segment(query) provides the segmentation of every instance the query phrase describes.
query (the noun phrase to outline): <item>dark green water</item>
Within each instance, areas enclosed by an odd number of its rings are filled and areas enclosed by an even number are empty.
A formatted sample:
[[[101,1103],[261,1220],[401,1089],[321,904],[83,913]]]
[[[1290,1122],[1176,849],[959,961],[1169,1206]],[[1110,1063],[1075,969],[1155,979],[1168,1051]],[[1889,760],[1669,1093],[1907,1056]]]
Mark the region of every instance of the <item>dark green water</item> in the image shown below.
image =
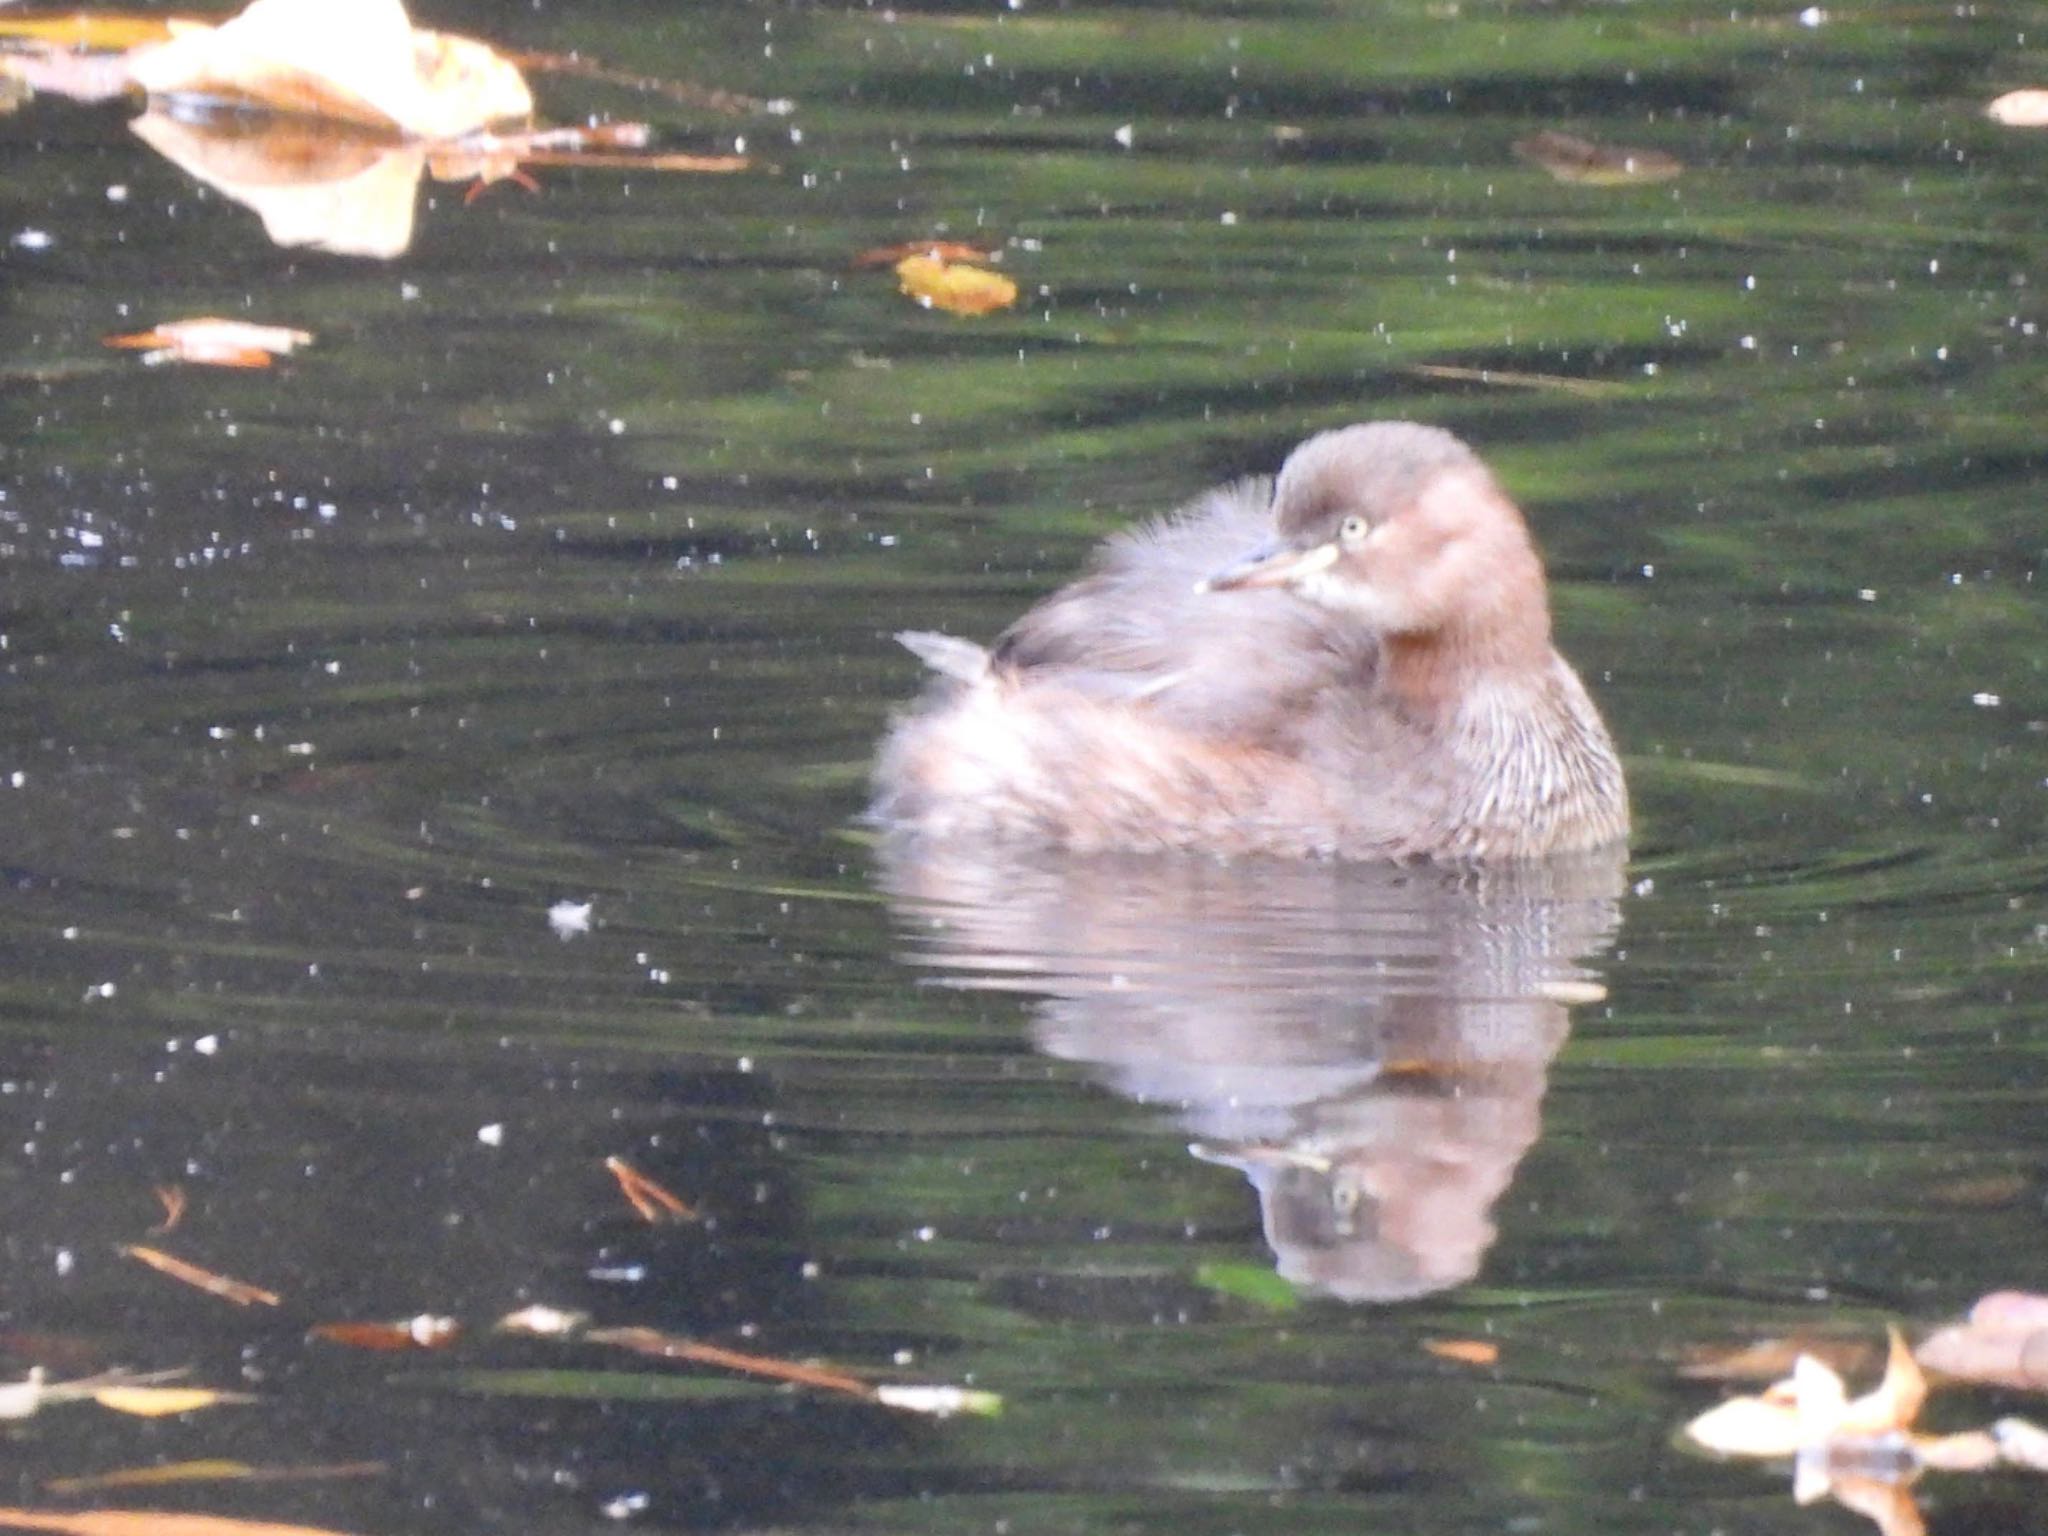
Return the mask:
[[[727,178],[546,170],[542,192],[429,190],[409,253],[387,263],[284,250],[129,134],[130,109],[39,100],[0,121],[0,867],[0,1366],[174,1368],[263,1400],[153,1424],[66,1404],[8,1426],[7,1502],[68,1507],[45,1481],[158,1461],[383,1462],[378,1477],[100,1495],[364,1532],[658,1528],[1098,1532],[1857,1530],[1851,1514],[1795,1507],[1779,1470],[1689,1460],[1669,1437],[1717,1394],[1677,1375],[1688,1347],[1792,1330],[1863,1339],[2042,1275],[2048,1134],[2044,553],[2043,148],[1980,117],[1989,96],[2048,76],[2035,7],[1732,12],[1725,4],[1039,6],[1007,10],[468,6],[422,20],[797,103],[793,115],[726,119],[590,80],[539,78],[546,114],[649,117],[673,148],[748,148],[775,168]],[[869,750],[918,677],[889,632],[909,624],[988,636],[1122,523],[1278,458],[1307,431],[1375,415],[1439,421],[1479,445],[1530,512],[1551,562],[1560,630],[1626,752],[1641,827],[1630,865],[1560,891],[1322,870],[1247,882],[1153,870],[879,869],[857,822]],[[480,1325],[534,1299],[764,1352],[1002,1391],[1003,1418],[939,1424],[587,1349],[473,1338],[449,1355],[365,1355],[305,1340],[309,1323],[448,1311]],[[853,254],[938,232],[997,237],[1026,302],[975,321],[919,311]],[[210,311],[305,327],[317,343],[268,374],[146,367],[101,336]],[[245,1313],[122,1261],[176,1181],[193,1207],[166,1247],[283,1292],[277,1312]],[[1564,185],[1511,151],[1544,128],[1679,156],[1676,181]],[[1938,1532],[2039,1524],[2042,1489],[1996,1476],[1923,1486]],[[642,1227],[600,1166],[619,1154],[705,1208],[706,1226]],[[1327,1228],[1335,1169],[1382,1227],[1349,1246]],[[1609,990],[1569,1016],[1540,984],[1584,968]],[[1423,1339],[1496,1339],[1495,1368],[1439,1362]],[[590,900],[593,931],[557,942],[547,910]],[[1957,1426],[2010,1407],[1962,1394],[1931,1415]]]

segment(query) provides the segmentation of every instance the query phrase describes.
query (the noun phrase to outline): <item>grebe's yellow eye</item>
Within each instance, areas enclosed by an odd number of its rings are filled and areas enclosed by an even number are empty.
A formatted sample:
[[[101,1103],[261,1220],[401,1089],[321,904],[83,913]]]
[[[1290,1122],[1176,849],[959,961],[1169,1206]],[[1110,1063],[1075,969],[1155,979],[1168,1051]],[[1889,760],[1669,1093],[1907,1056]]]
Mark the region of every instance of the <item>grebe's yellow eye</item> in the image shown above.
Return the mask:
[[[1339,528],[1339,538],[1348,543],[1355,543],[1363,539],[1368,531],[1367,521],[1362,517],[1352,514],[1343,520]]]

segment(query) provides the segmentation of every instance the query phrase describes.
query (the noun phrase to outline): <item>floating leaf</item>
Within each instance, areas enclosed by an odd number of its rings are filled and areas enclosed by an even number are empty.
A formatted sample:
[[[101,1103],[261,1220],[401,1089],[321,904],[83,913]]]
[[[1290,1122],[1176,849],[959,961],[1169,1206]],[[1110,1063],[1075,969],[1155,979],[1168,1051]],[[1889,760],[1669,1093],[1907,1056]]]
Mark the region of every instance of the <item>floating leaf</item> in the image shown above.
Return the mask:
[[[1988,1294],[1976,1303],[1965,1322],[1940,1329],[1921,1343],[1916,1355],[1923,1366],[1946,1377],[2027,1390],[2048,1389],[2048,1297],[2023,1292],[2007,1291]]]
[[[243,1306],[258,1304],[278,1306],[281,1298],[275,1293],[253,1285],[208,1271],[156,1249],[138,1245],[119,1245],[118,1251],[191,1286]]]
[[[1986,108],[1986,115],[2002,125],[2018,127],[2037,127],[2048,126],[2048,90],[2032,88],[2012,91],[1996,98]]]
[[[2008,1465],[2033,1471],[2048,1472],[2048,1431],[2026,1420],[2015,1418],[2004,1418],[1992,1425],[1991,1433],[1998,1443],[2002,1461]]]
[[[556,1338],[572,1337],[582,1332],[591,1319],[589,1313],[577,1310],[557,1308],[541,1304],[534,1304],[507,1315],[495,1325],[496,1331],[533,1337]]]
[[[1794,1455],[1805,1441],[1794,1404],[1766,1396],[1743,1396],[1730,1399],[1697,1416],[1685,1426],[1684,1434],[1704,1449],[1723,1456],[1772,1459]]]
[[[92,1400],[108,1410],[139,1417],[166,1417],[188,1413],[223,1404],[240,1404],[258,1401],[254,1395],[194,1387],[116,1385],[103,1388],[92,1393]]]
[[[984,1417],[997,1417],[1002,1411],[1002,1397],[996,1393],[946,1386],[880,1385],[874,1389],[875,1401],[900,1411],[914,1412],[942,1418],[962,1414]]]
[[[446,1348],[461,1336],[462,1326],[456,1318],[422,1313],[412,1318],[389,1322],[344,1322],[317,1324],[308,1330],[311,1336],[355,1348],[377,1351],[396,1351]]]
[[[154,1235],[167,1234],[180,1224],[187,1208],[187,1196],[182,1186],[176,1185],[156,1186],[154,1192],[164,1211],[163,1219],[149,1230]]]
[[[678,1197],[616,1156],[607,1156],[604,1164],[617,1181],[624,1196],[644,1221],[653,1224],[675,1221],[695,1221],[697,1213]]]
[[[476,40],[414,29],[400,0],[254,0],[242,13],[217,27],[174,22],[172,40],[130,53],[129,72],[152,95],[197,96],[431,139],[452,138],[497,122],[530,116],[532,97],[516,66]]]
[[[1300,1294],[1292,1283],[1266,1266],[1228,1263],[1203,1263],[1195,1271],[1195,1281],[1204,1288],[1248,1303],[1269,1312],[1283,1312],[1297,1309],[1301,1304]]]
[[[944,240],[902,242],[894,245],[871,248],[856,255],[849,264],[856,269],[892,267],[908,257],[923,256],[941,262],[970,262],[988,260],[994,256],[992,248],[967,242]]]
[[[32,14],[0,18],[0,39],[18,40],[72,52],[122,53],[142,45],[164,41],[171,35],[172,25],[170,18],[132,13],[111,12],[105,13],[75,12],[67,14]]]
[[[147,349],[143,361],[153,365],[171,361],[234,368],[267,368],[274,356],[288,354],[298,346],[309,344],[313,338],[310,332],[213,317],[197,317],[160,324],[144,332],[104,337],[104,344],[114,348]],[[143,1251],[129,1249],[132,1256],[143,1258]]]
[[[906,257],[894,265],[902,291],[924,306],[960,315],[979,315],[1010,307],[1017,301],[1018,287],[1011,279],[979,267],[948,263],[926,255]]]
[[[1791,1379],[1777,1383],[1760,1396],[1733,1398],[1698,1416],[1686,1426],[1686,1434],[1701,1446],[1724,1455],[1775,1458],[1822,1446],[1838,1439],[1879,1436],[1909,1429],[1925,1400],[1926,1382],[1898,1330],[1891,1329],[1887,1367],[1879,1386],[1852,1402],[1840,1375],[1820,1360],[1802,1353],[1795,1362]]]
[[[175,1485],[190,1482],[235,1480],[249,1476],[255,1469],[248,1464],[231,1460],[211,1459],[117,1469],[103,1473],[50,1480],[44,1484],[46,1491],[69,1495],[121,1488]]]
[[[308,1480],[376,1476],[388,1470],[383,1462],[365,1462],[295,1466],[255,1466],[234,1460],[203,1459],[120,1469],[97,1474],[51,1480],[44,1485],[48,1492],[72,1495],[112,1489],[172,1485],[197,1482],[226,1481],[251,1482]]]
[[[38,1412],[46,1400],[46,1374],[41,1367],[29,1369],[25,1378],[18,1381],[0,1384],[0,1421],[26,1419]]]
[[[1491,1341],[1475,1339],[1444,1339],[1431,1338],[1422,1340],[1422,1348],[1432,1356],[1451,1362],[1475,1366],[1490,1366],[1497,1363],[1500,1357],[1500,1345]]]
[[[1665,181],[1682,174],[1685,166],[1674,157],[1661,151],[1608,146],[1561,132],[1545,131],[1514,141],[1513,150],[1519,157],[1543,168],[1558,180],[1576,184],[1606,186]]]
[[[0,1507],[0,1525],[59,1533],[63,1536],[342,1536],[330,1529],[210,1515],[146,1510],[99,1510],[68,1512],[41,1511],[15,1507]]]
[[[644,1327],[622,1327],[592,1330],[582,1335],[586,1342],[611,1345],[656,1358],[688,1361],[868,1399],[875,1398],[875,1390],[869,1383],[829,1368],[737,1351]]]

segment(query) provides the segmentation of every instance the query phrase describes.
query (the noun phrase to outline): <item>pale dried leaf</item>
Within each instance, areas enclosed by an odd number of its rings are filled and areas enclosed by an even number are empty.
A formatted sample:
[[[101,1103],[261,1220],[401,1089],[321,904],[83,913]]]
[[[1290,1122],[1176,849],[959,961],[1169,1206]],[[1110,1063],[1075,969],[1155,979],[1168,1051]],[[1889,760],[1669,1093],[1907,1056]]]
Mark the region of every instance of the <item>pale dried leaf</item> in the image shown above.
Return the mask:
[[[515,66],[477,41],[415,30],[399,0],[254,0],[242,13],[215,28],[191,23],[176,28],[171,40],[130,54],[130,73],[151,95],[190,95],[221,98],[428,139],[447,139],[532,112],[532,96]]]
[[[147,331],[104,338],[105,345],[117,348],[146,350],[145,363],[179,362],[230,367],[266,367],[273,356],[286,354],[314,339],[310,332],[215,317],[196,317],[159,324]],[[152,1249],[127,1246],[122,1251],[182,1280],[244,1305],[256,1300],[275,1305],[276,1295],[205,1271]]]
[[[1915,1436],[1912,1440],[1913,1449],[1921,1465],[1931,1470],[1946,1471],[1982,1471],[1997,1466],[2002,1458],[2001,1444],[1995,1434],[1987,1430],[1976,1430],[1941,1436]]]
[[[1559,181],[1590,185],[1622,185],[1670,180],[1683,173],[1684,166],[1678,159],[1661,151],[1604,145],[1562,132],[1544,131],[1516,141],[1512,147],[1518,157],[1542,167]]]
[[[275,117],[256,121],[191,119],[154,109],[129,124],[138,137],[193,177],[259,214],[270,240],[283,248],[307,247],[345,255],[391,260],[406,251],[412,239],[417,188],[427,160],[426,148],[299,118]]]
[[[1752,1395],[1728,1399],[1696,1417],[1685,1426],[1685,1434],[1704,1449],[1725,1456],[1772,1458],[1791,1456],[1804,1444],[1798,1412],[1787,1404]]]
[[[964,1413],[982,1417],[995,1417],[1001,1412],[1002,1400],[999,1394],[949,1386],[881,1385],[875,1388],[873,1394],[876,1401],[900,1411],[914,1412],[942,1418]]]
[[[1999,124],[2018,127],[2037,127],[2048,126],[2048,89],[2030,88],[2009,92],[1993,100],[1986,108],[1986,114]]]
[[[1995,1422],[1991,1431],[1999,1446],[2002,1461],[2007,1465],[2039,1472],[2048,1472],[2048,1430],[2024,1419],[2008,1417]]]

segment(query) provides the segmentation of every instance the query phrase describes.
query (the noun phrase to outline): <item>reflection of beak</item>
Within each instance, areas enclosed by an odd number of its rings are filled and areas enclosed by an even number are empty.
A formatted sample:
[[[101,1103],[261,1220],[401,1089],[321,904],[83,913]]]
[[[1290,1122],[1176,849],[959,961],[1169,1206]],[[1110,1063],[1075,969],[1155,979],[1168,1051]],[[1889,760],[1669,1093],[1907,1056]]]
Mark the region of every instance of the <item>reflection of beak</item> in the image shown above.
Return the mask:
[[[1329,568],[1338,559],[1338,546],[1332,541],[1301,550],[1289,548],[1265,548],[1197,583],[1195,589],[1197,593],[1274,587],[1296,582]]]

